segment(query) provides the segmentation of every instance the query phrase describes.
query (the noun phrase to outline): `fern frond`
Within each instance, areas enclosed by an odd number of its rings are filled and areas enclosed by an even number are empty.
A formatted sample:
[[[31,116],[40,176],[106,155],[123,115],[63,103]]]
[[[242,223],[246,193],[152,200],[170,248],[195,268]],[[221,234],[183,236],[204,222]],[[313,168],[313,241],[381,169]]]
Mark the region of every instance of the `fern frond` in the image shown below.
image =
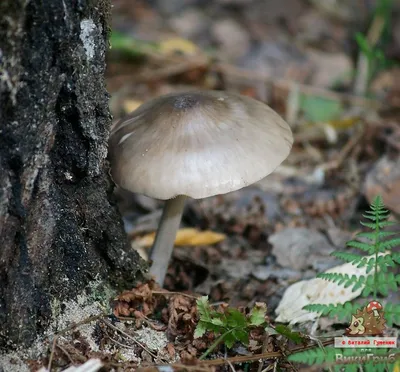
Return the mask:
[[[347,288],[351,287],[352,292],[362,289],[361,294],[362,297],[369,297],[372,293],[374,300],[379,295],[387,296],[390,291],[398,291],[400,287],[400,275],[395,275],[390,269],[396,268],[400,263],[400,252],[393,252],[393,248],[400,246],[400,240],[399,233],[394,231],[381,231],[387,227],[396,225],[396,222],[388,221],[390,215],[389,211],[385,209],[382,198],[378,195],[370,205],[370,210],[366,211],[363,215],[367,221],[360,223],[364,226],[372,230],[372,231],[358,233],[355,239],[345,243],[349,247],[358,249],[366,253],[357,254],[348,252],[335,252],[331,254],[357,268],[361,268],[365,269],[365,275],[351,275],[344,273],[327,272],[316,275],[317,277],[324,280],[333,282],[342,287]],[[338,304],[311,304],[304,307],[305,310],[317,312],[322,315],[337,316],[341,318],[348,317],[357,311],[357,305],[354,309],[350,303],[342,305]],[[400,306],[394,306],[390,307],[388,303],[388,324],[400,322]]]
[[[338,317],[339,320],[349,320],[352,314],[356,312],[359,307],[360,306],[347,301],[343,304],[310,304],[303,307],[303,309],[312,312],[318,313],[323,316]]]
[[[357,285],[359,287],[363,285],[365,281],[365,277],[361,275],[359,277],[355,275],[349,276],[348,274],[336,273],[321,273],[317,275],[317,277],[325,280],[337,283],[338,285],[342,285],[346,288]],[[353,287],[353,291],[355,290]]]
[[[381,231],[377,232],[361,232],[357,234],[357,237],[366,238],[371,241],[375,241],[377,237],[379,240],[383,240],[384,238],[398,234],[397,232]]]
[[[387,255],[378,256],[378,267],[382,270],[380,271],[386,272],[388,268],[388,267],[392,267],[392,268],[396,266],[396,262],[395,262],[393,257],[389,254],[385,254]],[[375,258],[373,258],[373,263],[375,263]]]
[[[334,252],[330,255],[336,257],[346,262],[351,263],[355,265],[359,263],[363,260],[364,257],[360,255],[347,252],[339,251],[338,252]]]
[[[400,304],[397,304],[387,303],[384,308],[384,315],[386,322],[387,327],[392,327],[394,323],[395,324],[399,326],[400,326]]]
[[[374,253],[374,249],[375,249],[374,245],[358,241],[354,240],[352,240],[348,242],[345,244],[349,247],[352,247],[357,248],[366,252],[369,254],[370,254]],[[375,240],[375,237],[374,238]]]
[[[385,220],[389,218],[390,214],[389,212],[380,214],[377,216],[375,212],[369,211],[368,211],[364,213],[367,213],[362,215],[363,217],[373,221],[380,220]]]
[[[375,289],[376,291],[384,296],[387,296],[390,290],[396,291],[400,285],[400,274],[396,276],[391,272],[387,273],[383,272],[379,272],[376,276],[371,276],[367,277],[362,295],[363,297],[367,297],[369,294],[374,293]]]
[[[360,221],[360,224],[371,229],[375,229],[378,226],[380,228],[388,227],[396,225],[396,222],[390,221],[381,221],[381,222],[377,220],[378,221],[372,222],[364,222]]]
[[[393,239],[387,240],[379,243],[380,248],[384,250],[391,249],[397,246],[400,246],[400,238],[395,238]]]
[[[397,262],[395,263],[400,264],[400,252],[393,252],[392,251],[391,256],[394,262]]]
[[[373,200],[371,203],[370,208],[371,210],[376,211],[387,211],[384,209],[385,207],[382,196],[381,195],[377,195]]]

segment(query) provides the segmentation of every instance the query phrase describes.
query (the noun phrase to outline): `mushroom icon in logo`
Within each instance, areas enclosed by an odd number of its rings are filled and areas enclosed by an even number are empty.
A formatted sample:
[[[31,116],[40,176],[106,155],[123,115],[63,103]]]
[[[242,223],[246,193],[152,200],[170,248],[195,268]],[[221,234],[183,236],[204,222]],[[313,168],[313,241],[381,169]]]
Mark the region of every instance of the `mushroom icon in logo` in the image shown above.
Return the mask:
[[[383,308],[381,304],[377,301],[371,301],[367,306],[367,312],[370,313],[371,311],[373,312],[375,317],[380,317],[379,310],[380,312]]]

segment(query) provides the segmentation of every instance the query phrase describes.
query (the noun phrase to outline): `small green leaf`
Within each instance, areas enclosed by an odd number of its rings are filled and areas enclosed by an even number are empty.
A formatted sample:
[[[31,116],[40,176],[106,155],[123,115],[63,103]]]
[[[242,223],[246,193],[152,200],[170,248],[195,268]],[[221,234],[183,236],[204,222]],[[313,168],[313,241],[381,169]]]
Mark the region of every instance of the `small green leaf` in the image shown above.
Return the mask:
[[[252,326],[259,326],[265,323],[265,319],[267,308],[266,304],[264,303],[257,303],[253,308],[250,313],[249,318],[249,324]]]
[[[207,327],[206,327],[205,323],[201,322],[199,322],[196,327],[194,334],[194,338],[199,338],[203,336],[207,331]]]
[[[249,336],[248,331],[247,331],[244,329],[237,329],[232,332],[232,334],[236,340],[240,341],[241,342],[245,345],[248,345],[249,341]]]
[[[228,310],[227,319],[227,325],[232,328],[241,327],[245,327],[247,324],[246,320],[245,315],[236,309],[232,308]]]
[[[300,106],[304,113],[307,119],[312,122],[318,123],[322,123],[330,121],[338,118],[343,111],[342,104],[338,101],[320,97],[316,96],[304,96],[301,102]]]
[[[224,326],[224,322],[219,318],[213,318],[209,321],[213,324],[219,326]]]
[[[277,324],[279,325],[276,325],[275,329],[279,334],[283,335],[289,339],[293,341],[297,344],[298,344],[302,343],[304,339],[302,335],[298,332],[294,332],[288,327],[282,324]]]
[[[197,308],[200,315],[201,320],[209,320],[210,318],[210,306],[208,300],[208,296],[202,296],[196,300]]]

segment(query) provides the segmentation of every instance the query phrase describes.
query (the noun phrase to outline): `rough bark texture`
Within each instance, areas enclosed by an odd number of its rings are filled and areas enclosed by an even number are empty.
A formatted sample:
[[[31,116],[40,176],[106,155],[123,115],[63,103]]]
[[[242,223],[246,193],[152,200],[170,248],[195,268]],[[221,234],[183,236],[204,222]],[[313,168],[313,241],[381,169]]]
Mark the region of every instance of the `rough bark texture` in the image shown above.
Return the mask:
[[[137,254],[126,251],[126,239],[117,209],[108,201],[112,187],[106,166],[107,140],[110,124],[107,93],[104,85],[105,53],[107,46],[107,24],[110,0],[0,0],[0,284],[0,348],[18,343],[30,344],[51,319],[51,303],[55,298],[62,301],[75,297],[95,276],[118,283],[132,281],[141,268]]]

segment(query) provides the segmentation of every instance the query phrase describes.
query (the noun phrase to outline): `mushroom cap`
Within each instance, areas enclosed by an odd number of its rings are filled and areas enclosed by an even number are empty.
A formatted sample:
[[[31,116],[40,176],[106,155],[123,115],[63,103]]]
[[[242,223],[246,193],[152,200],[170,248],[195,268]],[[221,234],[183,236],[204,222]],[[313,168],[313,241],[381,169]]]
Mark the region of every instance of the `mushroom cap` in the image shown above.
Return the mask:
[[[110,134],[109,149],[112,176],[117,185],[126,190],[165,200],[184,195],[197,199],[238,190],[263,178],[272,172],[289,154],[293,141],[292,133],[287,123],[267,105],[249,97],[218,91],[191,91],[183,93],[172,93],[150,100],[114,125]]]
[[[383,306],[377,301],[371,301],[367,306],[367,312],[368,312],[375,310],[379,310],[383,308]]]

